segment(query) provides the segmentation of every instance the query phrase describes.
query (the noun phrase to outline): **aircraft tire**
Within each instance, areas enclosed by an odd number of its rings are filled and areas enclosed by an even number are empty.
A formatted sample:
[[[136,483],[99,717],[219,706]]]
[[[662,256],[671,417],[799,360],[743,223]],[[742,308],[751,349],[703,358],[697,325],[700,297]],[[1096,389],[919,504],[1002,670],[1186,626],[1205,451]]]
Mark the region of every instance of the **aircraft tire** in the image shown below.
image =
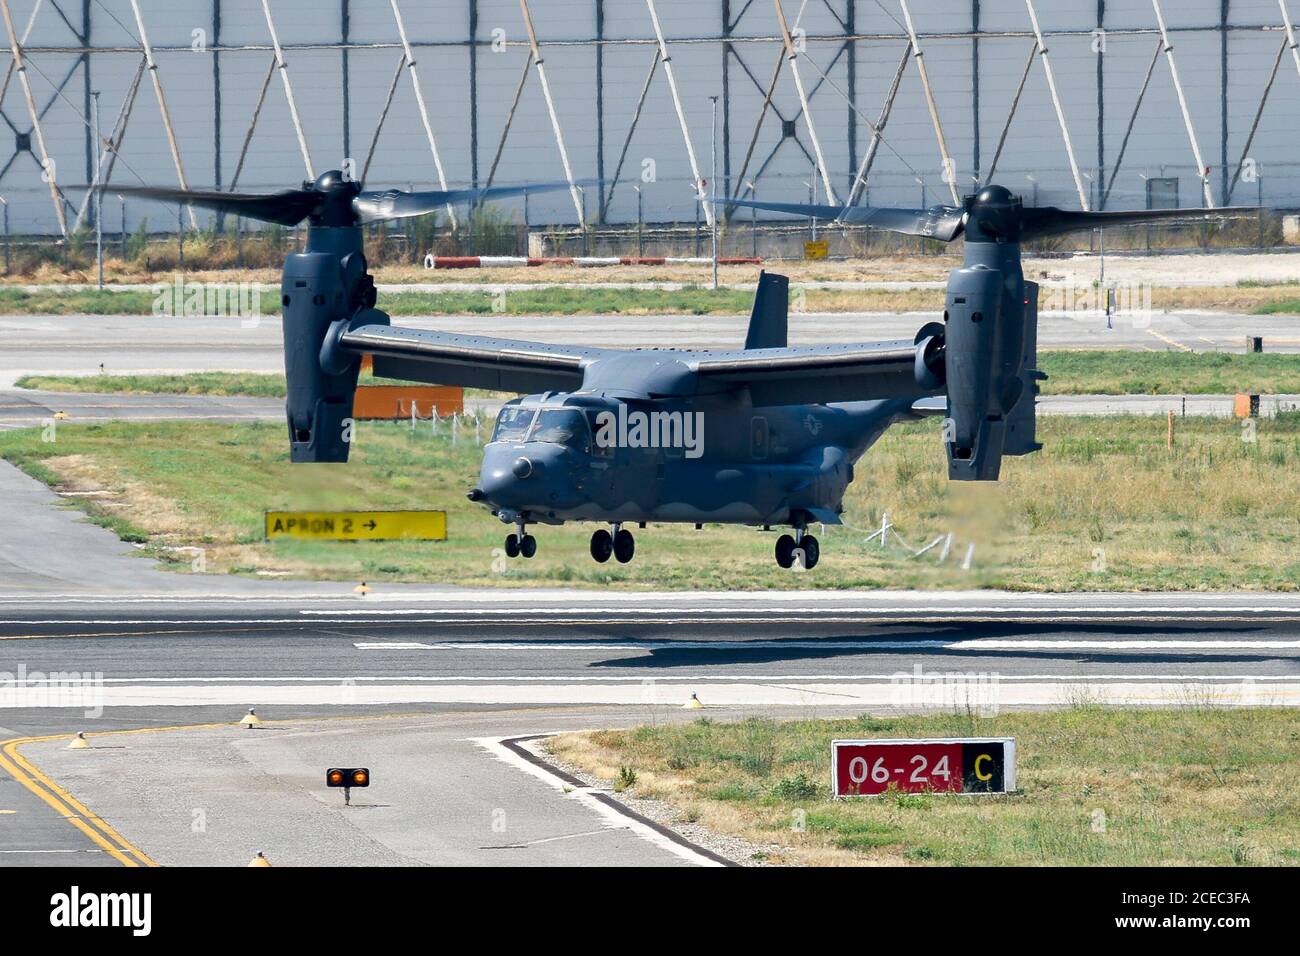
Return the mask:
[[[811,535],[805,534],[802,539],[800,546],[804,554],[804,568],[811,571],[818,564],[820,555],[820,547],[817,538]]]
[[[505,552],[508,557],[513,559],[519,556],[520,552],[520,541],[517,535],[512,533],[505,538]]]
[[[620,529],[613,539],[614,556],[619,563],[626,564],[633,559],[635,551],[635,542],[633,534],[625,529]]]
[[[781,568],[786,569],[793,567],[794,561],[795,542],[793,536],[784,533],[778,538],[775,548],[776,561]]]
[[[614,548],[613,539],[609,531],[602,528],[593,533],[591,537],[590,550],[592,558],[599,563],[607,563],[613,554]]]
[[[519,544],[520,554],[526,559],[530,559],[535,556],[537,549],[537,540],[532,534],[526,534],[521,540]]]

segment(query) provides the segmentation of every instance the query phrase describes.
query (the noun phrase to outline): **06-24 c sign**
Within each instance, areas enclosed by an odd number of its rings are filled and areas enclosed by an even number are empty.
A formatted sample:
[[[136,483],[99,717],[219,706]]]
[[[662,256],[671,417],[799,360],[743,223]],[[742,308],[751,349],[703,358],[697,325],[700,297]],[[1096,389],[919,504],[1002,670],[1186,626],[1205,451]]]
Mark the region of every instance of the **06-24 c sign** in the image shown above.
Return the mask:
[[[833,793],[836,798],[879,795],[890,791],[911,793],[924,792],[963,794],[1007,793],[1015,789],[1015,738],[955,738],[916,740],[837,740],[832,742],[832,761]]]

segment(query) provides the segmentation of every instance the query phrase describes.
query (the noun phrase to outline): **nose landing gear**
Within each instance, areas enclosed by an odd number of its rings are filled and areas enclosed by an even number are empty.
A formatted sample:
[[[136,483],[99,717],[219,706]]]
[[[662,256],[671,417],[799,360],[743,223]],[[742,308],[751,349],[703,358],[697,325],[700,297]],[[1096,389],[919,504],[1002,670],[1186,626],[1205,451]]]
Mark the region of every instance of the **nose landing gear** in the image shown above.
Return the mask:
[[[811,570],[817,565],[820,555],[820,546],[817,538],[807,532],[804,527],[795,526],[794,535],[784,534],[778,539],[775,548],[775,555],[778,565],[784,569],[792,568],[797,560],[800,560],[804,569]]]
[[[526,525],[521,521],[518,526],[518,533],[509,534],[505,541],[505,551],[508,558],[515,558],[521,556],[527,559],[534,557],[537,551],[537,542],[534,536],[526,532]]]

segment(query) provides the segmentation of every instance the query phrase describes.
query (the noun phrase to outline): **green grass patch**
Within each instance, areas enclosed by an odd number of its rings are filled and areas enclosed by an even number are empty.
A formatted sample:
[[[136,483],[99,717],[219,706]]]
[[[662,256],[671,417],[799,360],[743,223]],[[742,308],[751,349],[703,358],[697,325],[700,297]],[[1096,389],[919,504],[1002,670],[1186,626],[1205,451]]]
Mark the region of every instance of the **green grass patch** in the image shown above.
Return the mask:
[[[195,372],[182,375],[146,374],[71,376],[26,375],[16,380],[17,387],[44,391],[119,394],[204,395],[228,397],[284,398],[287,392],[284,375],[276,373],[223,372]],[[375,377],[369,373],[362,373],[359,384],[390,385],[410,385],[406,382]]]
[[[1253,308],[1252,314],[1259,315],[1295,314],[1300,315],[1300,298],[1290,297],[1283,297],[1267,301]]]
[[[781,846],[778,861],[814,863],[851,862],[875,864],[1141,866],[1202,865],[1296,865],[1300,833],[1300,711],[1292,709],[1214,709],[1120,710],[1092,707],[981,718],[963,714],[779,722],[756,718],[734,723],[673,723],[557,738],[551,745],[556,754],[601,776],[609,767],[629,768],[638,775],[637,796],[673,802],[707,826],[757,842]],[[900,795],[833,801],[826,783],[833,738],[914,737],[1011,736],[1017,740],[1019,790],[1015,795],[971,798],[934,795]],[[761,770],[749,758],[757,747],[773,757]]]
[[[1300,356],[1276,353],[1215,353],[1092,351],[1047,351],[1039,354],[1039,367],[1050,376],[1042,385],[1042,394],[1072,395],[1091,394],[1119,395],[1220,394],[1292,394],[1300,392]]]
[[[380,306],[392,316],[464,315],[687,314],[747,314],[752,306],[752,291],[688,286],[679,290],[578,288],[544,288],[503,292],[473,291],[385,293]],[[139,315],[162,314],[167,311],[154,291],[29,291],[13,287],[0,287],[0,313],[66,315]],[[256,312],[270,317],[281,313],[279,290],[263,289],[256,300]],[[195,314],[204,314],[196,307]]]
[[[1180,419],[1175,450],[1168,452],[1163,418],[1051,418],[1041,421],[1042,454],[1007,461],[998,485],[949,483],[936,421],[896,427],[861,461],[846,499],[846,527],[821,531],[822,562],[813,573],[781,571],[771,555],[776,535],[730,526],[653,525],[638,535],[638,554],[632,565],[595,564],[587,553],[592,525],[538,528],[539,555],[531,561],[503,559],[500,548],[509,529],[464,496],[477,480],[480,454],[471,420],[453,445],[446,420],[433,435],[429,423],[362,423],[348,465],[289,465],[284,425],[194,422],[59,424],[52,443],[47,428],[0,433],[0,455],[50,484],[108,491],[108,498],[75,497],[71,503],[105,522],[119,522],[166,559],[170,545],[205,547],[209,572],[265,570],[312,578],[423,581],[476,585],[667,589],[994,587],[1021,590],[1295,590],[1300,579],[1300,535],[1293,504],[1300,499],[1300,414],[1258,421],[1253,435],[1232,420]],[[450,540],[443,542],[262,542],[264,510],[443,508],[449,515]],[[914,548],[865,541],[885,513]],[[911,550],[949,532],[955,537],[948,561],[938,561],[938,549],[916,559]],[[962,571],[960,561],[974,545],[972,568]]]

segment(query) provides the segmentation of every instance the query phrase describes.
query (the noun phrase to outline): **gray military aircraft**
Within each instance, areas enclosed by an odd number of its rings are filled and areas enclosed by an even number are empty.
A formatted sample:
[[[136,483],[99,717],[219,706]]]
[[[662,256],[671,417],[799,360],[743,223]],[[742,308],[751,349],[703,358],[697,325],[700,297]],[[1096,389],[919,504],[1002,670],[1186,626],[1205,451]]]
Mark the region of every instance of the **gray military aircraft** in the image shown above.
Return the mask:
[[[744,347],[735,351],[621,350],[550,344],[393,327],[380,309],[362,250],[361,222],[421,215],[451,202],[474,201],[568,184],[441,192],[368,192],[336,171],[300,188],[269,196],[113,187],[114,191],[197,205],[286,225],[309,221],[306,250],[287,257],[282,284],[288,427],[292,462],[343,462],[348,460],[352,407],[362,354],[373,355],[376,376],[525,394],[505,404],[484,451],[479,479],[467,495],[515,529],[505,541],[507,555],[531,558],[538,548],[529,526],[584,522],[608,524],[591,535],[590,554],[598,562],[632,560],[636,542],[628,526],[659,522],[789,527],[774,544],[778,565],[816,567],[821,549],[809,526],[840,524],[843,497],[858,460],[894,423],[943,415],[950,480],[997,481],[1003,456],[1023,456],[1042,448],[1035,439],[1037,286],[1023,278],[1020,241],[1094,227],[1226,215],[1238,210],[1170,210],[1097,213],[1026,207],[1006,189],[989,185],[960,206],[913,210],[729,201],[719,202],[852,223],[949,242],[965,235],[965,264],[951,275],[942,322],[927,323],[912,340],[792,347],[787,342],[788,279],[761,274]]]

